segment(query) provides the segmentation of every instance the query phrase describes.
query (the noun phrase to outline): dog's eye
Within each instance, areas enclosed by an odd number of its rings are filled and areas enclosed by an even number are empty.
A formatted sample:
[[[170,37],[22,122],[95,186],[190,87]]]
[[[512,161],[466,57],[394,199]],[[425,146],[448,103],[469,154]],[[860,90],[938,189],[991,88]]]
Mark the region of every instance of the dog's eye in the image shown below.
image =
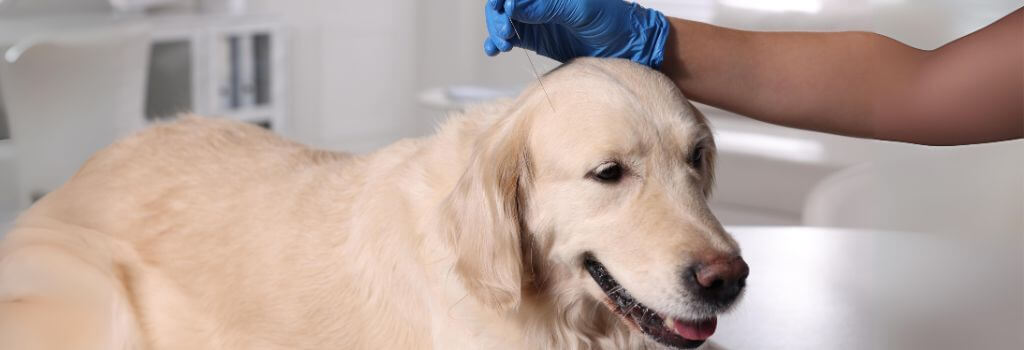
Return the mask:
[[[703,145],[697,145],[694,149],[690,155],[689,159],[689,163],[693,168],[698,169],[702,168],[704,158],[705,148]]]
[[[591,172],[593,178],[602,182],[617,182],[623,177],[623,169],[617,162],[608,162],[602,164]]]

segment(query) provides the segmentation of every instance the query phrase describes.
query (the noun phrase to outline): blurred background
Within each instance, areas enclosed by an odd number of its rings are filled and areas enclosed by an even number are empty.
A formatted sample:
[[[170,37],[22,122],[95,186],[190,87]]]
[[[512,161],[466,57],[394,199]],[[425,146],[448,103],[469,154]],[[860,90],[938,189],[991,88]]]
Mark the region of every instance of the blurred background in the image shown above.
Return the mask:
[[[403,138],[429,134],[446,113],[479,101],[514,94],[534,78],[521,50],[490,59],[483,54],[483,0],[284,1],[280,0],[0,0],[0,52],[4,52],[0,76],[0,212],[7,218],[65,180],[88,155],[120,135],[186,111],[255,123],[312,146],[363,153]],[[713,208],[725,225],[805,225],[873,228],[936,232],[1019,232],[1024,229],[1024,174],[1022,142],[947,148],[937,148],[849,138],[772,126],[702,105],[715,129],[721,160]],[[639,2],[669,15],[737,28],[760,30],[865,30],[879,32],[922,49],[931,49],[985,26],[1022,5],[1018,0],[779,0],[648,0]],[[557,62],[537,57],[540,72],[557,67]]]
[[[483,55],[483,0],[0,0],[0,236],[18,212],[68,179],[88,156],[121,136],[184,112],[247,121],[316,147],[364,154],[399,139],[430,134],[446,114],[477,102],[513,95],[535,79],[521,49],[492,59]],[[719,150],[718,183],[711,203],[713,211],[742,244],[753,271],[744,305],[724,319],[714,341],[733,349],[1020,349],[1024,339],[1024,140],[959,147],[931,147],[849,138],[769,125],[711,107],[697,105],[710,119]],[[933,49],[982,27],[1022,6],[1018,0],[646,0],[638,2],[673,16],[750,30],[876,31],[921,49]],[[540,74],[559,64],[536,56]]]

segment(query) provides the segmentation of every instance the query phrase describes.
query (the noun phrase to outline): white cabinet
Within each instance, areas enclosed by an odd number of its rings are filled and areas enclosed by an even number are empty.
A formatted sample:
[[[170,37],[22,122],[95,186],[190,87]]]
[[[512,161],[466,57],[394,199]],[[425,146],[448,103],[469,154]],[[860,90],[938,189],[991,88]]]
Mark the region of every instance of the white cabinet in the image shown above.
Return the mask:
[[[145,109],[140,118],[154,121],[190,112],[211,116],[230,118],[258,124],[280,132],[287,128],[286,107],[287,97],[284,93],[286,58],[286,39],[281,25],[275,19],[258,16],[224,16],[192,15],[123,17],[107,15],[91,15],[71,17],[19,19],[0,19],[0,51],[32,36],[58,35],[65,32],[138,22],[150,27],[152,32],[152,48],[148,71]],[[0,140],[7,139],[6,115],[0,100]]]
[[[2,86],[0,86],[0,140],[5,140],[9,139],[9,131],[7,122],[7,118],[5,110],[3,107],[4,103],[2,95]]]
[[[286,45],[284,32],[279,24],[271,19],[241,17],[182,17],[158,22],[159,28],[155,36],[151,58],[145,117],[151,121],[175,116],[183,112],[193,112],[203,115],[229,118],[254,123],[280,132],[287,128],[286,97],[284,90]]]
[[[120,28],[128,24],[139,23],[149,28],[152,40],[144,105],[139,117],[147,122],[156,122],[190,112],[213,117],[228,118],[257,124],[277,132],[288,132],[286,83],[287,44],[283,27],[275,18],[256,16],[216,16],[210,15],[132,16],[98,14],[92,15],[12,19],[0,18],[0,52],[28,38],[44,36],[58,36],[64,33],[100,28]],[[9,135],[4,104],[0,99],[0,212],[13,209],[11,200],[16,189],[12,176],[14,152],[8,139],[17,135]]]
[[[279,131],[286,127],[284,117],[284,97],[282,86],[284,76],[281,72],[284,58],[283,35],[276,25],[264,23],[242,23],[230,25],[213,26],[206,37],[210,60],[206,63],[210,73],[208,79],[212,89],[205,97],[209,99],[205,105],[209,107],[207,114],[228,116],[241,120],[258,124]]]

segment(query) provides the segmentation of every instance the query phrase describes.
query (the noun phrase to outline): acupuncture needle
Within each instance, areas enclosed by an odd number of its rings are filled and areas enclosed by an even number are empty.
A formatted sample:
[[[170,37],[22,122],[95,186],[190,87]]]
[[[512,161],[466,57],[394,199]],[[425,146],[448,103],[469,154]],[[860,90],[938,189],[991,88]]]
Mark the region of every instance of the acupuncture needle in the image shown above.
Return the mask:
[[[527,50],[522,50],[528,61],[530,65],[532,71],[546,97],[547,101],[553,112],[555,111],[555,109],[548,93],[537,70],[535,65]],[[511,26],[515,34],[517,39],[522,43],[522,39],[517,30],[510,16],[509,21]]]

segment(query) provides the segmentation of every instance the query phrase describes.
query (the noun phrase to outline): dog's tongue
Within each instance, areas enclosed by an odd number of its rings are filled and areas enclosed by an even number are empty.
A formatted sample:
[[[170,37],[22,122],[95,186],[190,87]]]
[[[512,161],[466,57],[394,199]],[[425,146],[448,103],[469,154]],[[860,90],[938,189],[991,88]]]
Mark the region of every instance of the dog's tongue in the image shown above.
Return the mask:
[[[685,339],[698,341],[707,339],[715,332],[717,324],[717,318],[711,318],[711,319],[699,321],[688,321],[674,320],[673,328],[675,332]]]

